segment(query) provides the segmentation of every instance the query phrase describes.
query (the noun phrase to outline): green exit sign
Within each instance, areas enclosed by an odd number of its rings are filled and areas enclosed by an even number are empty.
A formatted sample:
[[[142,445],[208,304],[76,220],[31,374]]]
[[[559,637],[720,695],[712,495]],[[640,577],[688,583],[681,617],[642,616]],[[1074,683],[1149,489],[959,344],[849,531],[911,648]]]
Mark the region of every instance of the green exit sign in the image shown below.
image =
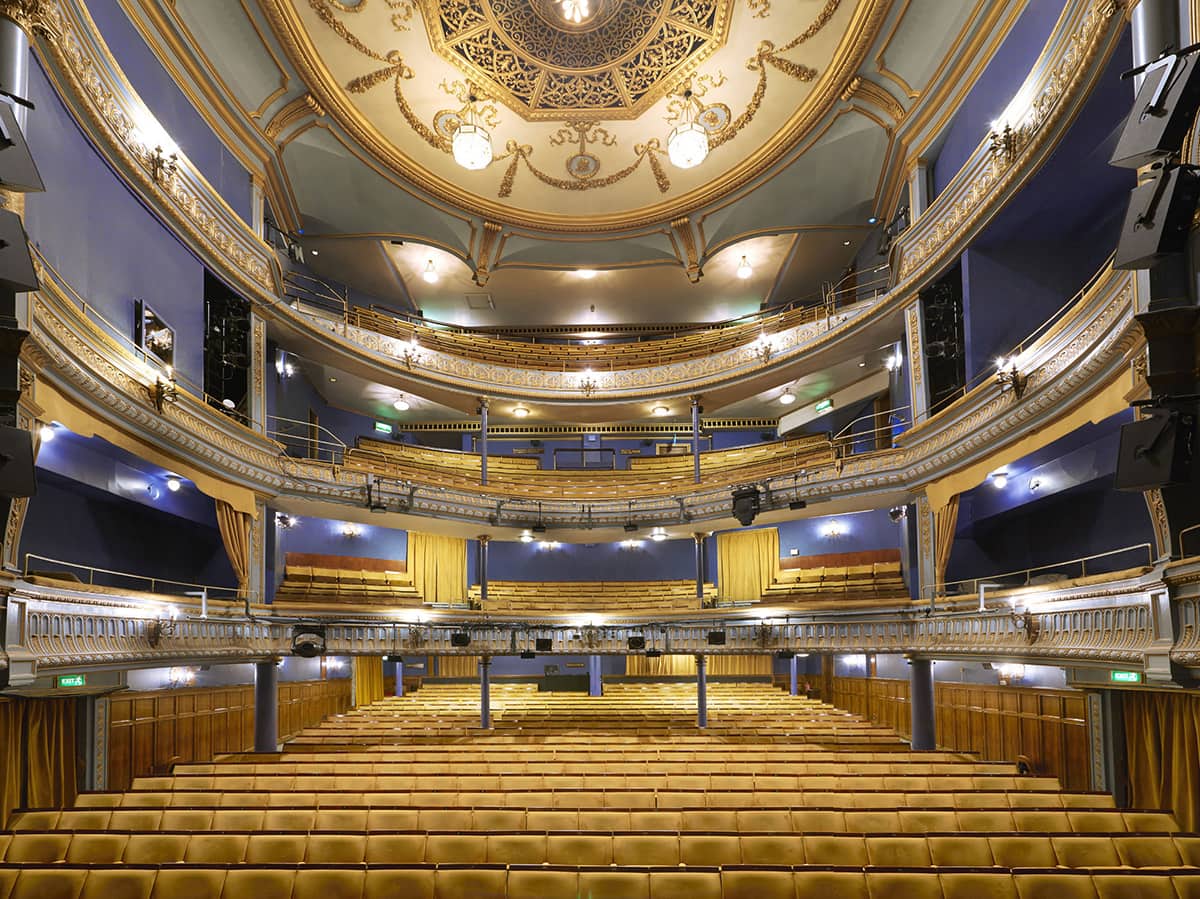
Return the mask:
[[[1110,671],[1110,681],[1118,683],[1142,683],[1142,678],[1141,673],[1133,671]]]
[[[833,408],[833,400],[830,398],[826,398],[816,403],[813,410],[817,413],[823,413]]]
[[[390,435],[393,433],[393,429],[391,425],[387,423],[375,422],[374,425],[375,432]]]
[[[76,688],[86,686],[86,674],[72,674],[70,675],[61,675],[57,676],[57,688]]]

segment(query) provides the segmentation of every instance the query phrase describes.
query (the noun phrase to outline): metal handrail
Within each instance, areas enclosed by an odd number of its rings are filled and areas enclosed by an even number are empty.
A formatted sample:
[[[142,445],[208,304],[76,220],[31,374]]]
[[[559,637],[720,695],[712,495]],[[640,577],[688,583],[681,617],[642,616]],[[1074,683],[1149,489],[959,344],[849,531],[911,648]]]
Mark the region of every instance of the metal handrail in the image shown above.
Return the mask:
[[[316,461],[322,461],[320,453],[323,448],[329,447],[329,462],[335,465],[342,464],[348,446],[340,437],[322,425],[275,415],[266,416],[268,427],[266,431],[267,436],[287,445],[298,441],[308,447],[316,447],[317,451]],[[269,428],[270,423],[285,423],[304,429],[300,434],[286,428]],[[325,440],[320,438],[314,439],[308,435],[314,428],[320,433],[326,434],[333,439]]]
[[[1015,577],[1024,577],[1024,584],[1001,585],[999,589],[1010,589],[1021,586],[1031,586],[1033,573],[1078,564],[1082,567],[1080,577],[1087,577],[1087,562],[1143,549],[1147,550],[1147,567],[1153,567],[1155,547],[1149,542],[1136,544],[1083,557],[999,574],[990,574],[976,577],[945,582],[932,588],[935,596],[947,596],[946,588],[954,586],[972,585],[970,593],[977,593],[980,581],[995,581]]]
[[[30,559],[88,572],[87,584],[91,586],[104,586],[95,583],[95,575],[100,574],[149,583],[148,592],[158,592],[167,595],[183,595],[157,589],[161,584],[203,591],[203,597],[207,598],[214,593],[228,593],[233,599],[247,596],[236,587],[221,586],[179,581],[102,568],[94,566],[57,559],[26,552],[23,577],[29,577],[31,572]]]
[[[890,416],[894,413],[911,410],[911,405],[907,405],[874,413],[861,416],[855,419],[833,436],[831,440],[836,441],[846,436],[855,423],[866,420],[875,420],[882,416]],[[849,435],[853,437],[864,436],[872,432],[859,432]],[[898,423],[908,424],[909,420],[905,419]],[[877,428],[874,430],[891,430],[886,426],[885,428]]]

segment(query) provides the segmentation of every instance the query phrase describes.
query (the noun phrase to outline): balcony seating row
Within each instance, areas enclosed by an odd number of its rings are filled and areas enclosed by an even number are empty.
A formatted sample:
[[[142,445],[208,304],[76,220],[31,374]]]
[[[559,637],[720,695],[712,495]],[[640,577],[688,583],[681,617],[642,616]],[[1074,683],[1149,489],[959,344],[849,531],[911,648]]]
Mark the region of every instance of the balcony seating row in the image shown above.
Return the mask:
[[[827,565],[802,568],[781,569],[764,592],[763,601],[817,605],[832,601],[841,604],[848,598],[904,601],[910,597],[902,576],[900,561],[841,566]]]
[[[283,582],[276,589],[275,600],[276,604],[297,603],[363,603],[407,607],[421,606],[423,598],[413,585],[412,578],[407,572],[390,570],[378,571],[343,568],[333,568],[286,564]]]
[[[696,583],[690,579],[653,581],[576,582],[539,582],[489,581],[488,599],[481,607],[483,611],[504,614],[567,614],[581,612],[594,612],[600,614],[652,614],[656,612],[673,612],[696,611],[702,606],[696,594]],[[474,604],[481,601],[480,588],[476,586],[470,589],[470,598]],[[716,598],[715,585],[705,584],[705,598]]]

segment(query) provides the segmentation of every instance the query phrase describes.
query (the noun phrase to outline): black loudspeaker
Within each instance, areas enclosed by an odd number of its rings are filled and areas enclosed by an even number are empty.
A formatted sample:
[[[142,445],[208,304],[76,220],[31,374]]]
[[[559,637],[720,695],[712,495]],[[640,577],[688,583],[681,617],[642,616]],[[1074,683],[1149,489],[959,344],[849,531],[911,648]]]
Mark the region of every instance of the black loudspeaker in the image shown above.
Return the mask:
[[[654,649],[650,649],[645,652],[646,658],[660,658],[663,654],[661,650]]]
[[[535,638],[535,648],[537,652],[546,653],[550,652],[552,649],[552,640],[549,638]]]
[[[451,645],[454,647],[466,647],[470,645],[471,641],[471,637],[469,633],[463,632],[452,632],[450,639]]]
[[[1190,168],[1177,166],[1167,167],[1157,166],[1154,176],[1134,189],[1131,195],[1113,264],[1116,269],[1147,269],[1165,257],[1185,252],[1190,224],[1200,196],[1200,176]]]
[[[1197,64],[1197,53],[1164,57],[1146,69],[1143,81],[1110,162],[1114,166],[1137,169],[1170,155],[1180,150],[1200,101],[1200,68]]]
[[[527,650],[520,653],[519,657],[524,660],[530,660],[536,658],[536,653],[533,651]]]
[[[1191,476],[1195,421],[1194,416],[1176,411],[1156,409],[1151,417],[1124,425],[1121,430],[1115,485],[1117,490],[1141,491],[1190,482]]]
[[[12,105],[6,102],[0,101],[0,183],[8,190],[21,193],[45,191],[44,185],[16,119]]]
[[[36,492],[36,479],[35,475],[32,434],[28,430],[12,427],[0,427],[0,498],[9,499],[34,496]]]
[[[726,644],[726,632],[722,630],[717,631],[710,631],[707,636],[707,644],[711,646],[722,646]]]
[[[17,293],[36,291],[40,284],[35,273],[26,234],[19,216],[15,213],[7,211],[0,211],[0,286]]]
[[[627,638],[627,645],[630,650],[639,651],[645,649],[645,636],[635,635]]]
[[[743,526],[749,526],[754,520],[760,509],[760,491],[756,484],[735,489],[732,494],[732,516]]]

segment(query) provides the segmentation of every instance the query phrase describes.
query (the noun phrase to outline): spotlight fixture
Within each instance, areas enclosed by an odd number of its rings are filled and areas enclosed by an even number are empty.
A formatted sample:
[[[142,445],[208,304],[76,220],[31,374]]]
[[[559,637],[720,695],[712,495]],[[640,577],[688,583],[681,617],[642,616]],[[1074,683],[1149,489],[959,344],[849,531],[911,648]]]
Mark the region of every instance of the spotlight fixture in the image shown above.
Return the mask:
[[[535,638],[535,651],[542,653],[549,653],[552,649],[552,638]]]
[[[451,632],[450,639],[451,646],[461,648],[471,645],[471,635],[467,632]]]
[[[179,491],[182,485],[181,480],[177,477],[172,475],[167,477],[166,484],[168,491],[173,493]]]
[[[743,256],[736,272],[737,277],[742,280],[746,280],[753,276],[753,268],[748,261],[747,257]]]
[[[1016,357],[1009,358],[1001,357],[996,360],[996,382],[1003,393],[1007,388],[1011,388],[1016,399],[1020,400],[1024,392],[1027,381],[1027,376],[1021,374],[1018,368]]]
[[[807,506],[807,501],[802,499],[796,499],[789,502],[788,507],[791,510],[804,510]]]
[[[297,524],[297,520],[295,517],[281,513],[276,514],[276,525],[281,529],[285,530],[290,529]]]
[[[633,533],[638,532],[639,526],[636,522],[628,521],[624,524],[623,528],[626,533]]]
[[[536,653],[531,650],[525,650],[520,653],[519,657],[524,660],[531,660],[536,658]]]
[[[796,652],[785,650],[781,650],[776,653],[776,658],[782,660],[789,661],[796,656]]]
[[[889,518],[892,522],[897,523],[906,518],[907,512],[906,507],[902,506],[897,506],[890,509],[888,513]]]
[[[670,408],[664,405],[656,405],[652,411],[653,415],[657,417],[667,417],[670,413]]]
[[[629,650],[640,651],[645,648],[645,637],[641,635],[633,635],[628,637],[627,642],[627,646]]]
[[[707,633],[707,644],[711,646],[721,646],[726,645],[726,632],[723,630],[714,630]]]
[[[995,472],[990,476],[993,487],[997,489],[1004,489],[1008,483],[1008,478],[1006,470],[1000,470]]]
[[[779,396],[779,401],[781,404],[786,406],[794,404],[796,401],[796,396],[789,387]]]
[[[52,442],[57,437],[55,428],[49,424],[43,424],[38,431],[41,442],[45,444]]]
[[[668,157],[675,166],[682,169],[691,169],[702,163],[709,153],[709,141],[708,132],[695,119],[695,113],[700,105],[689,83],[681,93],[682,102],[679,123],[670,133],[667,140]]]
[[[661,650],[652,648],[645,651],[646,658],[660,658],[663,654]]]
[[[512,410],[513,416],[517,418],[524,418],[529,416],[530,410],[526,407],[522,405],[517,405]]]
[[[403,395],[393,403],[393,407],[396,411],[403,412],[408,411],[412,408],[410,403]]]
[[[474,108],[475,98],[471,96],[465,116],[454,133],[452,140],[452,149],[455,160],[462,167],[473,171],[485,169],[493,161],[493,151],[490,134],[479,122]]]
[[[326,634],[324,626],[303,624],[296,624],[293,629],[292,642],[292,654],[305,658],[313,658],[324,654],[326,650]]]
[[[732,515],[744,527],[748,527],[754,520],[760,509],[760,491],[757,485],[749,485],[736,488],[732,494]]]

